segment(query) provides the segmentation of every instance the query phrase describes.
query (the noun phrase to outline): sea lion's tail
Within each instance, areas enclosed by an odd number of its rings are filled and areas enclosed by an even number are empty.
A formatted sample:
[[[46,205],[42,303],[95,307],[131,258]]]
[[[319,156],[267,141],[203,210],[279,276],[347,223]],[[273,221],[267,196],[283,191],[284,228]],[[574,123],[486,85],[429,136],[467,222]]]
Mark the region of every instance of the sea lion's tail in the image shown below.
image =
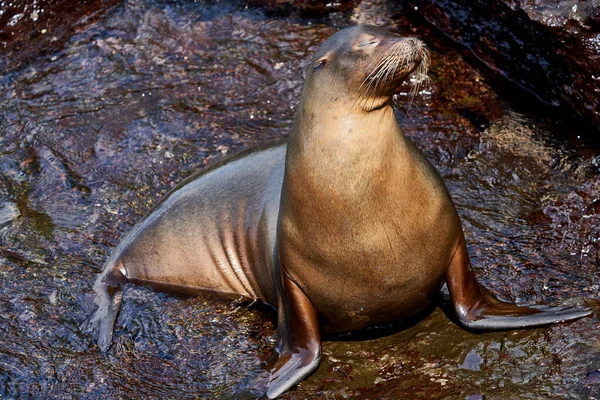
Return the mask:
[[[104,352],[108,350],[112,343],[113,330],[122,302],[122,294],[121,285],[127,281],[122,264],[120,260],[113,260],[112,258],[108,260],[103,273],[97,278],[94,288],[96,293],[95,302],[97,308],[90,318],[83,323],[82,330],[94,336],[97,340],[98,347]]]

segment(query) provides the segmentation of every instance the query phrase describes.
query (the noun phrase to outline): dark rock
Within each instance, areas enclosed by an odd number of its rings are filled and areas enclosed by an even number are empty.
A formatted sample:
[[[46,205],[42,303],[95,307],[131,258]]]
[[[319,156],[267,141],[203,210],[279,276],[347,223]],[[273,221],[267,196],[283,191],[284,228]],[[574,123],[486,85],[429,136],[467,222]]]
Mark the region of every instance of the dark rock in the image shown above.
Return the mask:
[[[344,12],[353,8],[361,2],[361,0],[349,0],[327,1],[305,0],[248,0],[249,4],[263,7],[266,11],[282,14],[288,14],[292,12],[298,12],[300,15],[308,17],[319,16],[328,14],[332,12]]]
[[[483,396],[479,394],[474,394],[476,395],[468,395],[466,398],[466,400],[483,400],[484,398]]]
[[[559,107],[566,107],[600,129],[600,0],[584,1],[570,0],[557,2],[553,0],[524,1],[512,0],[434,0],[408,0],[408,4],[427,20],[454,40],[470,49],[475,56],[493,70],[499,72],[525,89],[533,93],[544,102]]]
[[[582,381],[584,385],[596,385],[600,383],[600,371],[596,370],[589,373],[588,374]]]
[[[0,71],[8,72],[17,68],[24,63],[38,55],[51,53],[61,48],[66,40],[78,30],[94,22],[108,9],[118,3],[118,0],[94,0],[86,2],[85,6],[74,6],[71,0],[48,0],[39,4],[33,1],[2,2],[0,17],[0,53],[4,53],[4,59],[0,59]]]

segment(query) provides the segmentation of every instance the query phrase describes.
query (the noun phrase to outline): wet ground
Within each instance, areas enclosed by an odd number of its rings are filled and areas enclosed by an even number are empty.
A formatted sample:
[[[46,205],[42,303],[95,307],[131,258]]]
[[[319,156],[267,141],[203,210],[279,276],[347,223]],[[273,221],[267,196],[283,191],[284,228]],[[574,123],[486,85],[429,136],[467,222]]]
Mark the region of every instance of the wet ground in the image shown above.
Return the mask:
[[[272,315],[259,307],[209,298],[186,298],[128,286],[112,349],[105,355],[77,328],[92,309],[92,283],[117,240],[174,185],[206,164],[249,146],[287,137],[302,85],[302,72],[313,50],[339,26],[357,22],[388,23],[409,35],[434,34],[410,25],[393,7],[365,2],[354,14],[311,20],[266,15],[237,3],[151,1],[93,3],[88,11],[65,15],[66,26],[44,17],[49,10],[36,4],[8,19],[12,28],[1,31],[0,80],[0,398],[247,398],[275,342]],[[426,153],[445,179],[461,215],[474,266],[481,281],[500,296],[522,303],[585,304],[598,312],[600,224],[600,160],[597,149],[586,145],[577,127],[514,108],[509,98],[499,97],[475,70],[441,40],[434,44],[431,88],[421,92],[409,109],[409,95],[398,95],[398,120],[405,133]],[[439,309],[414,326],[403,330],[395,328],[325,341],[321,368],[283,398],[491,399],[600,398],[600,345],[597,315],[571,323],[531,330],[476,334],[461,329]]]

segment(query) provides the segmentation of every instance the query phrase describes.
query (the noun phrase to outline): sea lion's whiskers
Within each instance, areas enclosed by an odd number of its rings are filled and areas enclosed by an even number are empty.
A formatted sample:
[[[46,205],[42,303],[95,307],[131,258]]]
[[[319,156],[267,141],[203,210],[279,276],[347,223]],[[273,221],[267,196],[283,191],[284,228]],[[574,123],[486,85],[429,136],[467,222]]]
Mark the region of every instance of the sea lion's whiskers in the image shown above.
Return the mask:
[[[367,101],[370,92],[375,90],[377,88],[380,76],[385,70],[387,65],[394,60],[395,57],[390,57],[390,54],[396,52],[398,47],[398,43],[389,49],[381,58],[371,64],[368,69],[372,70],[363,81],[357,90],[358,96],[350,110],[358,103],[360,105],[363,101]]]
[[[393,61],[391,58],[388,58],[385,63],[379,70],[376,75],[372,78],[374,81],[373,90],[376,90],[379,86],[382,81],[385,86],[385,84],[389,76],[390,68],[390,66]],[[375,98],[372,98],[372,103],[370,109],[374,109]]]
[[[389,75],[389,71],[393,68],[389,67],[393,64],[395,69],[398,64],[398,57],[399,43],[391,47],[382,57],[382,62],[380,62],[381,67],[377,75],[378,79],[377,85],[382,77],[385,76],[384,82],[386,82]]]
[[[416,61],[418,54],[414,48],[414,42],[407,40],[403,40],[393,45],[377,60],[370,65],[368,69],[370,72],[362,82],[357,90],[358,95],[351,108],[350,111],[357,105],[364,108],[373,109],[376,99],[372,98],[372,94],[380,88],[393,80],[401,71],[409,69]],[[426,79],[426,75],[429,62],[428,50],[424,48],[421,61],[417,67],[416,72],[416,79],[412,89],[413,93],[412,98],[415,96],[421,83]],[[367,102],[371,97],[371,105],[367,108]]]
[[[379,66],[383,60],[380,60],[379,64],[375,67],[371,73],[363,80],[361,84],[357,90],[358,97],[357,97],[349,111],[350,113],[352,109],[353,109],[357,102],[359,102],[359,106],[362,101],[362,100],[367,98],[367,95],[369,91],[372,84],[372,76],[377,70]]]
[[[364,87],[362,94],[359,94],[359,98],[362,102],[363,99],[366,102],[370,96],[369,95],[372,90],[374,91],[377,88],[379,79],[381,75],[382,71],[385,67],[385,64],[390,61],[384,56],[379,61],[372,71],[363,81],[361,85],[358,90],[359,92]],[[364,85],[367,81],[368,83],[365,87]]]
[[[423,43],[421,50],[421,61],[415,70],[413,87],[411,89],[411,98],[407,110],[406,115],[408,115],[413,103],[416,96],[420,90],[421,86],[428,82],[429,78],[427,74],[430,63],[430,58],[429,51]]]
[[[383,81],[384,86],[389,77],[394,75],[399,63],[398,54],[401,54],[400,50],[402,43],[399,43],[392,46],[380,59],[377,65],[367,77],[363,83],[368,80],[369,83],[362,95],[366,102],[368,98],[371,90],[375,91]],[[372,99],[371,110],[374,106],[375,99]]]
[[[402,59],[398,57],[402,54],[397,50],[401,50],[399,48],[395,51],[393,52],[396,54],[393,54],[394,60],[393,65],[394,63],[390,76],[394,76],[398,68],[399,65],[400,67],[401,70],[404,64],[404,61],[401,61]]]
[[[389,77],[394,75],[399,65],[401,68],[408,65],[411,60],[409,60],[410,56],[409,51],[404,42],[399,42],[390,48],[382,57],[381,67],[376,76],[378,78],[377,85],[381,82],[381,77],[386,77],[382,82],[386,83]]]
[[[376,74],[370,73],[370,81],[374,82],[373,90],[379,88],[381,84],[384,85],[394,77],[399,68],[401,70],[406,66],[407,68],[411,61],[406,54],[409,50],[404,42],[399,42],[391,47],[381,58],[381,60],[378,65],[378,70],[372,71]],[[372,104],[371,108],[372,108],[376,99],[372,99]]]

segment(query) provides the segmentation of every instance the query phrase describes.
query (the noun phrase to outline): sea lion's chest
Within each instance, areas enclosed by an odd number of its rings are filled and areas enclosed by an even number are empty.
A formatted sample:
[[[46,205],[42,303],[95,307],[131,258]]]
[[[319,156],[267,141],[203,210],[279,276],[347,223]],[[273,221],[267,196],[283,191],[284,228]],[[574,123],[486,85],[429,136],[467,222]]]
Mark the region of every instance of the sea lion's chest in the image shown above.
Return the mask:
[[[347,184],[327,182],[331,190],[315,188],[295,197],[289,196],[282,208],[279,238],[280,258],[284,269],[301,287],[320,313],[325,329],[335,331],[358,329],[370,324],[408,317],[428,306],[438,291],[460,234],[460,225],[453,205],[444,188],[421,172],[422,165],[406,164],[405,169],[402,165],[371,175],[367,183],[356,181]],[[362,183],[365,190],[359,190]]]

